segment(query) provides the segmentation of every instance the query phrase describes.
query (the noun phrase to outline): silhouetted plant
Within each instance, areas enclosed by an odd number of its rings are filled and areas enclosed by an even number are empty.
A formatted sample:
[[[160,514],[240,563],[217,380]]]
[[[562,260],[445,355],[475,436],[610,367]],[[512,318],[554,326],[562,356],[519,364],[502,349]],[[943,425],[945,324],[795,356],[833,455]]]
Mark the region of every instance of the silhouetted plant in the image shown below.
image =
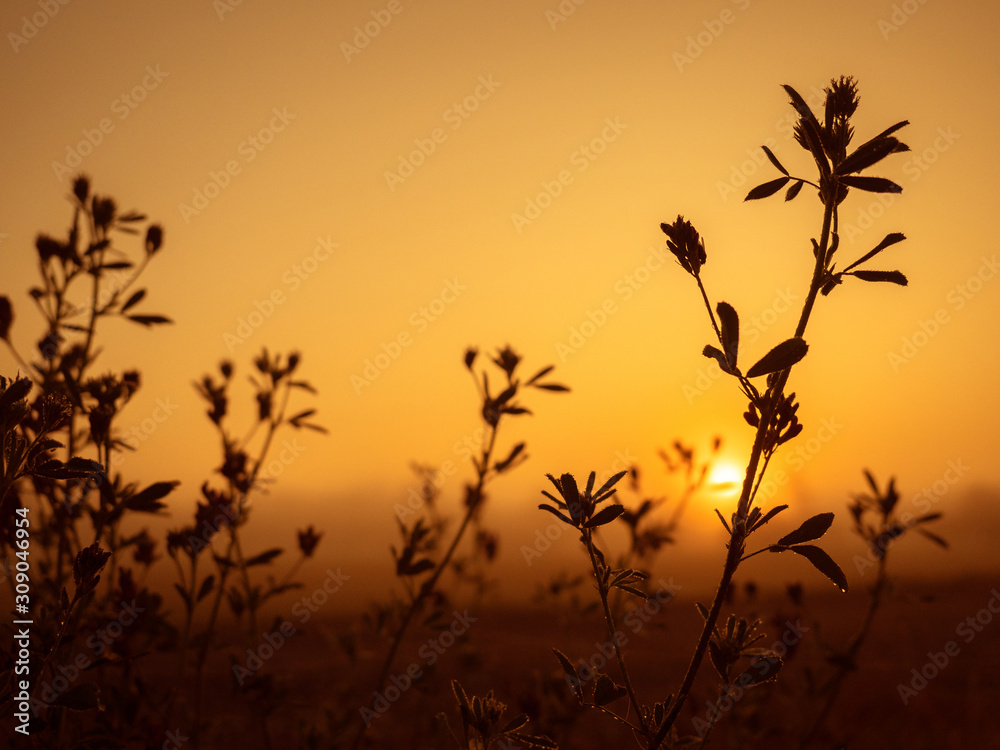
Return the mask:
[[[825,661],[831,666],[831,672],[817,689],[821,706],[802,735],[799,744],[800,750],[806,748],[820,733],[848,675],[859,668],[858,655],[870,631],[877,612],[890,586],[887,568],[888,551],[907,530],[912,529],[946,550],[948,545],[945,539],[921,527],[925,524],[939,519],[943,516],[940,512],[928,513],[915,517],[907,513],[907,523],[903,522],[898,511],[899,494],[895,485],[895,479],[891,479],[884,491],[880,491],[873,475],[866,469],[865,476],[872,494],[857,494],[849,507],[854,523],[854,531],[864,540],[869,554],[867,560],[856,556],[860,572],[875,564],[877,568],[876,580],[870,591],[868,604],[856,634],[843,646],[838,648],[823,642]]]
[[[132,568],[122,566],[130,549],[135,563],[145,570],[154,560],[154,546],[145,530],[127,537],[121,532],[124,519],[138,513],[158,514],[177,482],[156,482],[142,489],[115,470],[122,451],[134,449],[127,437],[116,428],[119,415],[141,384],[138,372],[91,374],[99,353],[95,340],[102,320],[118,318],[148,327],[171,322],[166,317],[134,311],[147,292],[133,287],[148,263],[162,247],[163,231],[157,224],[147,226],[137,261],[119,246],[120,235],[138,235],[146,217],[135,211],[120,213],[113,198],[92,194],[89,179],[80,175],[72,184],[72,222],[64,240],[40,233],[35,242],[41,284],[28,291],[47,327],[29,364],[11,337],[15,310],[8,297],[0,297],[0,335],[25,374],[12,380],[0,377],[0,440],[3,444],[3,477],[0,486],[0,553],[20,554],[26,593],[21,616],[34,621],[30,652],[37,668],[31,672],[31,743],[48,747],[82,739],[99,744],[144,737],[150,710],[135,699],[144,681],[136,656],[153,648],[168,648],[174,632],[161,610],[161,598],[135,582]],[[115,619],[129,623],[113,638],[101,639],[93,659],[80,649]],[[13,697],[14,671],[4,666],[1,695]]]
[[[811,239],[814,267],[805,301],[792,337],[780,342],[744,372],[739,365],[739,319],[735,306],[721,301],[713,308],[701,273],[708,260],[704,239],[690,222],[679,216],[674,222],[661,224],[669,249],[683,270],[695,280],[719,346],[705,345],[703,355],[715,360],[722,371],[733,378],[749,403],[743,418],[756,431],[737,505],[729,520],[718,514],[729,538],[725,563],[714,600],[709,607],[698,605],[705,621],[687,670],[678,687],[663,700],[650,705],[640,701],[633,688],[607,595],[615,587],[644,600],[647,594],[635,584],[643,574],[630,568],[612,569],[594,542],[593,530],[622,516],[625,507],[608,502],[624,472],[612,478],[595,493],[593,472],[582,493],[571,473],[550,479],[559,497],[543,492],[555,505],[539,505],[577,530],[590,559],[623,686],[606,675],[598,675],[588,702],[572,660],[557,651],[559,660],[576,690],[579,703],[600,709],[631,728],[635,736],[650,750],[665,744],[701,743],[704,738],[691,736],[682,739],[676,724],[706,654],[710,655],[724,691],[737,684],[744,689],[774,678],[782,666],[778,656],[751,648],[754,624],[730,618],[724,631],[716,628],[731,581],[741,563],[762,551],[790,551],[805,558],[844,592],[848,589],[845,575],[827,553],[812,543],[826,532],[833,520],[833,513],[819,514],[757,552],[746,553],[747,541],[788,506],[766,509],[757,502],[757,493],[769,462],[779,447],[801,433],[796,393],[785,391],[791,371],[809,350],[803,338],[818,294],[828,294],[849,275],[867,281],[884,281],[905,285],[907,280],[899,271],[863,271],[856,268],[905,237],[891,233],[869,253],[837,272],[834,257],[838,247],[838,209],[852,189],[880,193],[899,193],[903,188],[884,178],[858,175],[891,154],[909,149],[892,135],[908,122],[899,122],[848,153],[853,134],[852,119],[859,102],[855,80],[841,76],[826,89],[825,121],[821,124],[800,95],[791,86],[784,87],[798,116],[794,129],[795,140],[813,157],[818,174],[816,181],[791,175],[766,146],[763,152],[783,176],[752,189],[745,200],[766,198],[790,183],[784,199],[792,200],[808,185],[815,190],[824,209],[819,239]],[[620,715],[606,706],[627,695],[628,711]],[[749,657],[750,665],[734,680],[734,664]]]
[[[284,360],[280,354],[271,356],[266,348],[252,361],[260,378],[248,377],[254,388],[255,418],[249,431],[243,438],[234,438],[227,429],[229,413],[229,387],[236,367],[227,360],[220,364],[221,383],[207,374],[194,386],[210,407],[207,413],[221,440],[222,463],[218,470],[226,482],[223,489],[213,489],[206,481],[200,490],[204,499],[197,504],[192,525],[168,533],[167,550],[176,567],[179,582],[174,585],[184,604],[185,616],[178,670],[178,684],[184,684],[190,645],[196,644],[193,737],[197,747],[203,723],[203,687],[206,664],[214,641],[221,602],[225,597],[236,620],[243,625],[246,646],[253,649],[262,635],[258,620],[260,609],[271,598],[303,586],[292,579],[302,563],[312,556],[321,536],[311,527],[298,533],[299,558],[280,581],[270,576],[265,584],[251,582],[251,568],[269,565],[285,551],[278,546],[248,556],[244,552],[238,531],[249,522],[253,493],[262,491],[272,481],[261,475],[268,453],[279,428],[311,429],[325,434],[326,429],[310,421],[316,411],[310,408],[288,415],[290,397],[295,390],[316,394],[309,382],[295,378],[302,357],[295,351]],[[249,670],[232,660],[234,688],[249,698],[266,746],[272,746],[266,718],[276,705],[269,672]],[[195,611],[200,601],[212,596],[206,629],[193,638],[192,631]],[[201,576],[197,565],[202,558],[215,565],[215,571]],[[263,435],[254,451],[253,440],[262,429]],[[238,576],[238,583],[226,587],[231,577]]]
[[[485,488],[488,483],[526,460],[525,442],[516,443],[503,459],[497,459],[495,453],[499,428],[506,418],[532,414],[517,398],[528,388],[553,392],[568,392],[566,385],[542,381],[555,367],[544,367],[523,383],[517,375],[522,358],[508,344],[488,360],[503,373],[501,391],[493,392],[486,368],[476,371],[478,349],[470,347],[464,354],[464,364],[476,385],[481,405],[479,411],[482,422],[480,451],[471,457],[475,474],[474,481],[465,485],[463,517],[444,551],[436,561],[430,554],[444,544],[443,525],[427,526],[422,517],[409,524],[402,518],[397,518],[403,542],[400,549],[393,548],[397,577],[403,581],[409,601],[399,603],[394,612],[382,610],[380,625],[391,633],[388,649],[376,679],[373,694],[376,698],[383,690],[404,637],[413,619],[430,603],[433,608],[424,623],[435,623],[445,614],[442,605],[448,598],[438,587],[441,576],[453,563],[456,551],[466,531],[477,522],[486,499]],[[352,747],[359,746],[369,727],[381,713],[366,704],[359,711],[360,718]]]

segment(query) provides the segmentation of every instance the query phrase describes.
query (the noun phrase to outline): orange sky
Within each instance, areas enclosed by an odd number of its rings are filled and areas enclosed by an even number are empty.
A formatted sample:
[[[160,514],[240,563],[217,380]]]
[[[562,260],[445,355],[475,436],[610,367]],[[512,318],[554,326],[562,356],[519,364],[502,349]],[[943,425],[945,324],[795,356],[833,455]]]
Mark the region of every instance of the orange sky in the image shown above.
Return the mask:
[[[478,427],[476,395],[460,360],[466,346],[514,345],[532,371],[551,362],[572,395],[529,394],[535,415],[504,426],[501,444],[527,440],[531,460],[493,488],[488,523],[503,533],[502,571],[526,572],[517,550],[549,522],[534,509],[547,472],[608,472],[624,455],[646,467],[652,490],[670,491],[656,464],[656,448],[680,437],[704,449],[717,432],[731,461],[743,461],[752,433],[740,418],[744,403],[733,384],[715,378],[699,350],[713,339],[696,288],[672,260],[663,264],[661,223],[684,213],[708,240],[708,293],[740,310],[746,358],[761,355],[792,332],[811,268],[808,238],[819,234],[820,204],[805,194],[792,204],[740,202],[748,189],[777,175],[758,150],[767,144],[790,170],[809,174],[810,159],[792,140],[785,82],[812,101],[833,75],[853,74],[861,81],[856,144],[902,118],[913,123],[900,134],[914,151],[887,159],[879,173],[904,185],[903,195],[881,200],[855,190],[841,208],[842,253],[859,256],[895,230],[910,238],[879,257],[910,278],[910,287],[848,283],[816,308],[807,336],[811,351],[792,376],[805,432],[774,460],[790,477],[775,499],[793,503],[797,520],[818,509],[841,511],[867,465],[883,478],[895,473],[906,498],[944,478],[952,465],[969,467],[939,503],[954,518],[978,519],[981,499],[999,486],[996,322],[1000,313],[994,239],[985,224],[994,211],[998,72],[992,61],[1000,10],[994,3],[621,2],[506,3],[304,2],[41,3],[18,0],[4,4],[0,126],[5,178],[0,185],[0,288],[15,304],[14,342],[26,353],[42,331],[25,292],[35,276],[33,236],[66,230],[70,176],[84,170],[98,190],[164,224],[166,245],[147,273],[144,312],[168,314],[177,324],[147,332],[113,320],[104,326],[104,368],[140,368],[144,386],[122,419],[139,428],[163,402],[176,406],[121,467],[130,480],[180,479],[172,526],[188,518],[198,486],[218,465],[216,440],[191,382],[229,357],[243,376],[260,347],[304,352],[302,372],[321,392],[301,405],[315,407],[331,434],[304,433],[272,496],[258,502],[261,524],[285,542],[310,520],[326,530],[318,565],[389,565],[387,546],[396,539],[391,510],[414,483],[408,461],[460,463],[455,446]],[[686,550],[716,559],[717,524],[705,501],[692,511]],[[940,553],[914,538],[915,554],[957,568],[965,552]],[[365,366],[403,336],[398,356],[372,380]],[[471,468],[465,465],[443,487],[454,502]],[[232,412],[248,426],[251,394]],[[0,369],[11,374],[14,360],[0,350]]]

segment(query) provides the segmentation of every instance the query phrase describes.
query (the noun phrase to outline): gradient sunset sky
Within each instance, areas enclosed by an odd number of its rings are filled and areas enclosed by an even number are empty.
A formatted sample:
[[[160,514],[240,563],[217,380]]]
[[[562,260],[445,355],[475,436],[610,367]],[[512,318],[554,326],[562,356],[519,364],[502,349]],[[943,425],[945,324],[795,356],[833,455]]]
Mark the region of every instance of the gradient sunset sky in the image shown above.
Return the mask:
[[[863,487],[862,468],[897,477],[905,502],[937,481],[945,537],[979,529],[976,544],[944,553],[915,537],[900,556],[917,569],[986,566],[979,551],[997,528],[1000,286],[996,238],[987,227],[995,211],[1000,77],[994,52],[1000,6],[986,2],[578,2],[445,3],[441,2],[71,2],[11,0],[0,9],[1,54],[0,289],[16,306],[11,339],[29,356],[43,329],[26,293],[37,273],[34,236],[66,232],[72,175],[85,172],[95,188],[164,225],[166,243],[140,283],[149,290],[140,311],[168,315],[176,324],[149,330],[115,319],[103,325],[103,369],[140,369],[144,385],[123,416],[124,428],[146,424],[160,402],[176,406],[121,467],[130,481],[181,480],[166,527],[188,522],[200,483],[220,465],[216,437],[191,383],[230,358],[237,368],[233,429],[249,426],[253,399],[244,378],[260,348],[304,354],[300,372],[320,393],[300,400],[331,433],[287,433],[297,450],[269,496],[257,502],[259,543],[293,544],[293,530],[311,523],[325,530],[318,565],[387,572],[396,532],[392,509],[417,483],[408,462],[459,465],[442,490],[452,508],[472,471],[457,446],[479,426],[477,395],[461,360],[466,347],[514,346],[529,374],[549,363],[572,394],[529,393],[523,401],[534,413],[501,428],[501,450],[526,439],[531,460],[491,488],[486,524],[502,533],[501,571],[526,575],[519,549],[552,520],[536,510],[547,472],[608,473],[626,460],[641,463],[651,492],[672,492],[655,452],[679,437],[704,452],[716,433],[724,437],[723,459],[737,466],[748,453],[752,431],[741,419],[744,399],[699,353],[714,337],[695,284],[664,251],[660,223],[684,214],[707,239],[707,291],[739,310],[747,364],[792,333],[809,279],[822,208],[808,188],[794,201],[741,202],[749,188],[779,175],[759,151],[766,144],[791,172],[812,178],[812,161],[791,137],[792,112],[781,84],[793,85],[820,112],[818,94],[833,76],[854,75],[861,85],[855,144],[906,118],[900,137],[913,152],[893,155],[872,171],[905,187],[891,198],[853,191],[841,208],[841,258],[848,263],[897,230],[909,238],[883,253],[871,267],[903,270],[911,285],[846,283],[818,305],[806,335],[811,351],[791,376],[805,431],[773,460],[790,477],[772,501],[792,503],[786,525],[828,508],[839,513],[834,532],[847,533],[846,500]],[[704,497],[691,512],[683,550],[721,564],[721,530],[710,508],[732,501]],[[565,562],[554,556],[526,572],[544,579]],[[12,375],[17,363],[2,349],[0,371]],[[402,338],[397,357],[379,357]],[[788,576],[818,581],[800,567]]]

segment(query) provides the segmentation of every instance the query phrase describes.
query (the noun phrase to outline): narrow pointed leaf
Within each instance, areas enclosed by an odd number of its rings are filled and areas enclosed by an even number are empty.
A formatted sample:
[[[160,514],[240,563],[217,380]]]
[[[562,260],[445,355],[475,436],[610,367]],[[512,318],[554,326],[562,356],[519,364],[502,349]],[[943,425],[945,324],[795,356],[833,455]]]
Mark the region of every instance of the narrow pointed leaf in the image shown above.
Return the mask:
[[[164,316],[156,315],[128,315],[126,317],[135,322],[148,326],[159,324],[168,324],[173,322],[171,319]]]
[[[145,296],[146,292],[144,289],[140,289],[129,297],[129,299],[121,306],[120,312],[123,313],[136,304]]]
[[[806,520],[800,527],[779,539],[778,544],[784,546],[789,546],[818,539],[823,536],[830,527],[834,519],[834,514],[831,512],[826,512],[812,517]]]
[[[830,175],[830,167],[822,146],[821,129],[818,121],[806,102],[796,90],[788,85],[782,85],[791,100],[793,106],[800,115],[801,128],[806,141],[806,147],[812,154],[823,175]]]
[[[848,592],[848,583],[846,577],[841,569],[825,551],[818,547],[811,545],[792,546],[788,549],[808,559],[821,573],[827,577],[843,592]]]
[[[197,594],[196,601],[200,601],[212,591],[215,579],[213,575],[209,575],[203,582]]]
[[[746,201],[761,199],[772,195],[782,188],[789,182],[790,178],[786,176],[759,185],[751,190],[744,199]]]
[[[790,174],[777,159],[772,152],[767,146],[762,146],[762,149],[768,158],[775,167],[783,174],[787,176]]]
[[[714,509],[727,532],[731,534],[732,532],[729,525],[718,509]]]
[[[894,137],[882,137],[871,140],[860,146],[837,167],[837,175],[847,175],[861,171],[877,163],[890,154],[895,152],[902,144]]]
[[[739,342],[739,323],[738,314],[732,306],[725,302],[718,302],[717,309],[721,325],[721,336],[724,351],[734,370],[737,365]]]
[[[166,506],[158,501],[171,492],[180,483],[174,480],[169,482],[157,482],[130,497],[123,505],[134,511],[155,513]]]
[[[560,511],[548,505],[540,504],[538,508],[549,512],[558,517],[559,519],[572,526],[576,526],[576,523]]]
[[[543,377],[554,369],[554,365],[550,365],[542,369],[533,376],[526,384],[530,385],[534,383],[538,380]]]
[[[579,683],[579,676],[577,670],[567,656],[557,649],[553,648],[552,650],[567,676],[572,676]]]
[[[903,127],[910,124],[908,120],[904,120],[897,123],[878,134],[871,139],[873,141],[886,137]]]
[[[898,270],[892,271],[859,270],[850,272],[846,275],[852,275],[860,279],[871,282],[888,282],[904,286],[908,286],[908,281],[905,275]]]
[[[789,187],[785,195],[785,201],[787,202],[792,200],[798,195],[802,188],[805,183],[802,181],[797,181]]]
[[[528,723],[528,715],[522,714],[512,719],[501,731],[501,734],[505,734],[516,730]]]
[[[619,482],[622,478],[628,474],[627,469],[614,475],[605,482],[602,486],[592,497],[597,498],[602,495],[609,489]]]
[[[532,386],[539,389],[541,389],[556,392],[569,392],[570,388],[566,386],[559,384],[551,383],[553,384],[536,384]]]
[[[621,505],[612,505],[604,508],[596,514],[584,524],[584,528],[595,528],[611,522],[620,516],[626,509]]]
[[[272,548],[251,558],[245,562],[245,567],[251,567],[249,566],[268,564],[276,557],[283,553],[283,549],[279,548]]]
[[[870,259],[886,248],[890,246],[906,239],[905,235],[897,232],[888,234],[877,246],[853,263],[846,267],[843,271],[848,271]]]
[[[788,505],[779,505],[769,511],[763,516],[759,522],[755,524],[754,529],[760,528],[768,522],[779,513],[788,508]]]
[[[943,548],[948,550],[949,546],[947,541],[941,537],[920,527],[915,530]]]
[[[849,175],[838,178],[842,184],[869,192],[880,193],[902,193],[902,187],[893,181],[884,178],[876,177],[866,177],[853,175]]]
[[[808,346],[802,338],[794,337],[783,342],[775,347],[756,363],[746,374],[748,378],[756,377],[787,369],[802,359],[808,350]]]
[[[771,681],[775,679],[782,666],[782,660],[776,656],[766,656],[754,662],[740,677],[735,680],[735,684],[744,687],[750,687]]]
[[[617,584],[616,587],[621,589],[638,597],[644,600],[648,600],[648,595],[641,590],[629,585],[625,584]]]

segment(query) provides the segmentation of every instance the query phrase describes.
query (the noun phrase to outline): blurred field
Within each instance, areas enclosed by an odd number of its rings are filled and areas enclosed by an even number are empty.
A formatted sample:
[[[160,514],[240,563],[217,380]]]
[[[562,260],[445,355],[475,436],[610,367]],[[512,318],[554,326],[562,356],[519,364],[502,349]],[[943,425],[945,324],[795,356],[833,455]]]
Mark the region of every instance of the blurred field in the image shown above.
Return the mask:
[[[1000,697],[1000,616],[986,609],[992,600],[994,609],[1000,610],[1000,581],[980,577],[947,584],[907,581],[894,590],[879,612],[855,673],[850,674],[817,748],[951,750],[1000,748],[996,710]],[[424,676],[418,685],[403,692],[372,725],[370,747],[450,747],[435,725],[433,716],[445,711],[457,732],[460,723],[448,682],[458,677],[471,696],[492,689],[510,708],[509,718],[523,710],[533,716],[529,729],[549,735],[567,749],[631,746],[626,729],[603,716],[577,713],[550,647],[557,646],[576,662],[598,654],[607,637],[595,612],[585,616],[543,607],[497,610],[468,608],[475,620],[465,638],[448,649],[433,648],[441,633],[417,627],[398,655],[393,674],[401,675],[414,663]],[[765,646],[775,642],[787,622],[801,621],[804,637],[787,660],[778,682],[751,690],[720,722],[707,746],[719,748],[794,748],[793,739],[819,706],[808,694],[807,670],[821,663],[819,638],[840,646],[859,624],[867,598],[860,589],[844,596],[807,591],[801,608],[795,609],[782,592],[763,590],[752,600],[738,592],[729,611],[764,619]],[[262,669],[276,674],[275,686],[287,690],[283,707],[271,718],[272,736],[280,747],[303,747],[298,726],[313,725],[331,733],[338,714],[356,721],[361,700],[372,700],[370,685],[383,652],[375,640],[361,638],[357,663],[353,667],[336,642],[336,634],[358,623],[356,618],[309,621]],[[626,650],[639,699],[663,698],[663,687],[676,685],[687,663],[700,621],[690,599],[680,595],[646,623],[637,618],[628,621]],[[212,674],[213,747],[263,748],[257,729],[223,677],[227,670],[220,660]],[[910,683],[932,653],[944,652],[949,641],[955,642],[949,662],[904,706],[897,685]],[[688,732],[693,720],[706,714],[708,663],[683,714]],[[329,746],[333,737],[317,737],[317,747]],[[980,615],[978,626],[966,622]],[[615,666],[606,670],[617,678]]]

